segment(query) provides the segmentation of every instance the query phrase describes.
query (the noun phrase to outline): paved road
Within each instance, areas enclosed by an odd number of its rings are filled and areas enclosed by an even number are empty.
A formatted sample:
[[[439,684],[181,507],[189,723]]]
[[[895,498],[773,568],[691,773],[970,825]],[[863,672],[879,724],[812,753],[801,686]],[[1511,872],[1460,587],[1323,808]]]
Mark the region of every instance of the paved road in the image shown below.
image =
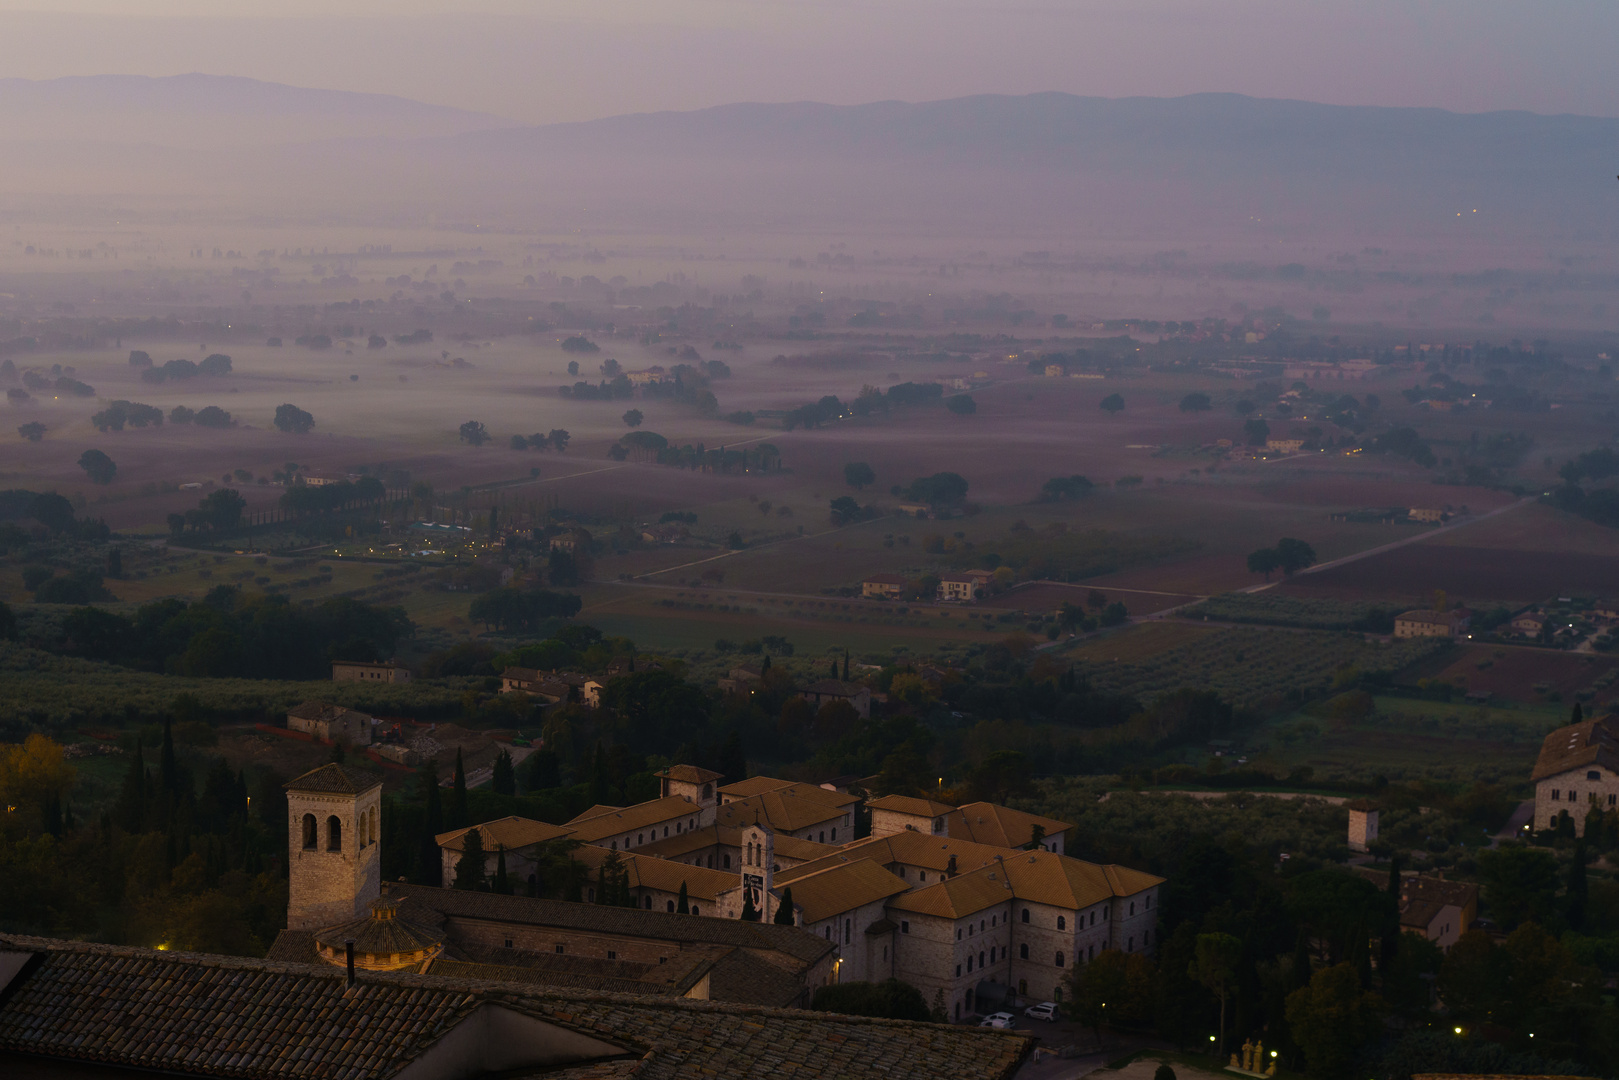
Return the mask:
[[[1473,516],[1434,529],[1424,530],[1406,538],[1307,568],[1293,575],[1293,579],[1309,574],[1321,572],[1398,549],[1405,546],[1423,541],[1447,532],[1462,528],[1537,501],[1538,496],[1527,496],[1517,501],[1510,503],[1481,515]],[[1237,591],[1245,593],[1256,593],[1264,591],[1290,579],[1285,577],[1281,581],[1267,582]]]

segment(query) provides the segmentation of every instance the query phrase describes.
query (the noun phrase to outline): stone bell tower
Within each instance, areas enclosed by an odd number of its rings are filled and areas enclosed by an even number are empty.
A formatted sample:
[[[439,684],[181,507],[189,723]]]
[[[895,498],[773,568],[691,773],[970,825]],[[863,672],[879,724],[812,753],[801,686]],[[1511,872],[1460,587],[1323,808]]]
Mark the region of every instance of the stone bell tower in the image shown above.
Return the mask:
[[[754,906],[760,913],[760,921],[766,923],[773,921],[779,902],[772,894],[774,867],[774,830],[766,823],[757,820],[741,829],[742,856],[741,877],[744,894],[751,894]]]
[[[294,930],[315,930],[350,922],[366,914],[372,901],[380,896],[380,818],[381,780],[365,772],[334,763],[321,766],[287,783],[289,895],[287,927]]]

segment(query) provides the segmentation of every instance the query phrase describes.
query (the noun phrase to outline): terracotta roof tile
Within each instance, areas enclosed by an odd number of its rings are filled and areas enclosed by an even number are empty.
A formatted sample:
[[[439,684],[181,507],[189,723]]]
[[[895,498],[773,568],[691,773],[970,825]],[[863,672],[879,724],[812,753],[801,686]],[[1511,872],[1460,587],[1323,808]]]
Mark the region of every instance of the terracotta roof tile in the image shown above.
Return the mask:
[[[947,826],[948,835],[988,845],[1010,848],[1022,848],[1032,842],[1034,825],[1038,824],[1044,830],[1043,837],[1053,837],[1062,834],[1073,826],[1069,823],[985,802],[966,804],[949,815]]]
[[[1010,1032],[708,1002],[414,975],[366,975],[350,990],[336,969],[22,938],[0,939],[0,948],[39,952],[44,959],[0,1006],[0,1050],[114,1066],[249,1080],[383,1080],[396,1074],[482,1005],[500,1006],[600,1041],[614,1053],[547,1072],[553,1077],[661,1080],[699,1076],[728,1080],[822,1076],[853,1080],[922,1076],[970,1080],[1008,1080],[1032,1049],[1033,1039]]]
[[[515,816],[510,816],[463,829],[446,832],[435,836],[435,842],[439,847],[459,851],[464,850],[465,836],[474,827],[481,832],[484,852],[493,854],[502,845],[509,851],[515,851],[528,846],[568,836],[572,833],[569,828]]]
[[[1531,777],[1534,782],[1576,769],[1595,765],[1619,773],[1619,725],[1612,716],[1555,729],[1546,736]]]
[[[868,809],[886,810],[921,817],[940,817],[953,813],[956,809],[949,805],[926,799],[895,795],[888,795],[868,802]]]
[[[605,812],[591,817],[581,817],[569,822],[568,827],[575,838],[587,844],[684,818],[697,818],[700,812],[695,804],[677,796],[668,796],[616,810],[609,809]]]
[[[775,876],[777,888],[792,887],[794,906],[802,909],[803,922],[807,925],[872,902],[906,892],[910,888],[907,883],[871,859],[859,859],[848,862],[823,865],[808,873],[785,877],[791,870]]]

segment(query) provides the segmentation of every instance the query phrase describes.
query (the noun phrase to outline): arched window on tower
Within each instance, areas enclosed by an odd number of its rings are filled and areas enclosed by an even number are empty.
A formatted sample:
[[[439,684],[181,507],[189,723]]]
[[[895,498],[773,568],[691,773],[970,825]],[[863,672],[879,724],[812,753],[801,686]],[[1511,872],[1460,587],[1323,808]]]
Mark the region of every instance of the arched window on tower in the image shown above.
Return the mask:
[[[327,850],[331,852],[337,852],[342,850],[342,825],[340,820],[335,814],[327,819]]]
[[[317,850],[317,826],[316,819],[313,814],[305,813],[302,820],[302,846],[304,850]]]

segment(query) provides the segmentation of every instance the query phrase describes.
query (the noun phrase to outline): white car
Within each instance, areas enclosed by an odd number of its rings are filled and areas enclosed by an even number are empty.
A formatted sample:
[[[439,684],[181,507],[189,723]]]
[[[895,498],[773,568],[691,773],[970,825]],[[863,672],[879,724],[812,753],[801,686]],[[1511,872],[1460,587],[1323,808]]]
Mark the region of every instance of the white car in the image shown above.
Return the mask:
[[[977,1026],[984,1027],[1005,1029],[1012,1028],[1015,1023],[1015,1018],[1011,1013],[1003,1012],[999,1012],[986,1016]]]
[[[1024,1010],[1024,1015],[1031,1018],[1046,1021],[1055,1021],[1058,1017],[1058,1007],[1055,1002],[1047,1001],[1029,1007]]]

